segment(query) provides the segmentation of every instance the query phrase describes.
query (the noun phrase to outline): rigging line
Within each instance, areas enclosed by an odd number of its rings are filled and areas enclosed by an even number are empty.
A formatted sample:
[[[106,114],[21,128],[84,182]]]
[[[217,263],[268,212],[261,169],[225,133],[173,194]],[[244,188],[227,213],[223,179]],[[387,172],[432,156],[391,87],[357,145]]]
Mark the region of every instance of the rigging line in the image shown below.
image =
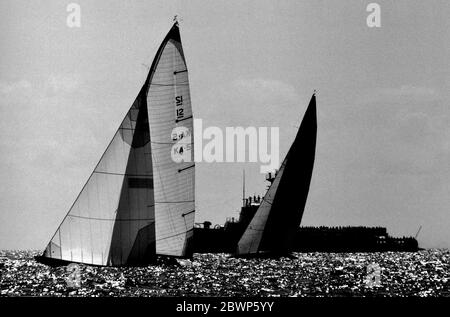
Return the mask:
[[[58,234],[59,236],[59,243],[61,250],[63,249],[61,239],[61,231],[60,229]],[[60,252],[61,253],[60,255],[61,260],[62,258],[62,252]],[[50,247],[51,249],[51,245],[50,243]]]
[[[159,120],[159,124],[162,125],[162,124],[169,123],[173,122],[173,119],[168,119],[170,120],[160,121]],[[152,106],[149,107],[151,108],[157,108],[157,106],[156,105],[152,105]],[[192,115],[186,118],[187,119],[192,118]],[[178,120],[181,121],[186,120],[184,119],[180,119],[182,120]],[[167,116],[161,116],[163,118]],[[176,122],[178,122],[177,119]],[[160,118],[155,118],[158,119]],[[154,143],[153,141],[152,143]]]
[[[153,83],[152,82],[150,86],[159,86],[168,87],[185,86],[189,86],[189,84],[187,81],[186,83],[182,83],[170,84],[165,84]]]
[[[151,156],[149,161],[146,156],[146,151],[150,150],[151,152],[151,144],[146,144],[145,146],[147,149],[144,148],[144,167],[146,172],[148,172],[149,168],[148,164],[150,164],[150,172],[153,172],[153,169],[151,161]],[[154,183],[152,178],[152,189],[150,190],[146,190],[146,201],[147,203],[153,201],[151,200],[155,200],[152,197],[152,193],[154,193]],[[146,209],[148,210],[144,210],[144,215],[148,215],[150,213],[151,217],[152,215],[155,220],[154,209],[152,210]],[[149,122],[148,114],[148,110],[147,109],[146,117],[146,121]],[[150,138],[150,127],[149,129],[149,140]],[[149,127],[148,122],[147,125]],[[141,214],[141,210],[139,213]]]
[[[132,152],[133,148],[127,149],[124,147],[122,147],[122,154],[124,158],[126,157],[125,173],[127,170],[130,158],[131,150]],[[121,189],[120,193],[118,197],[118,204],[120,204],[120,201],[122,197],[122,191],[124,190],[125,182],[125,177],[124,177],[121,182]],[[114,230],[118,224],[115,222],[111,224],[112,235],[111,238],[111,246],[113,242],[113,240]],[[120,262],[123,263],[123,249],[122,246],[119,250]],[[119,241],[122,241],[122,228],[118,231]],[[128,119],[131,121],[133,116],[131,110],[127,115]],[[119,213],[118,212],[118,208],[114,211],[114,215],[117,219]],[[130,127],[132,128],[136,128],[137,124],[133,125],[130,121]],[[133,143],[134,135],[134,131],[131,132],[132,135],[131,144]],[[136,122],[140,112],[141,111],[137,111],[136,116]],[[128,209],[129,207],[129,202],[127,201],[128,205]],[[129,190],[128,193],[129,195]]]
[[[89,236],[91,252],[91,261],[93,264],[93,252],[94,248],[93,243],[92,224],[89,220],[89,232],[90,236]],[[96,182],[96,187],[95,185],[96,191],[96,197],[98,200],[99,195],[98,194],[98,182]],[[88,208],[88,213],[90,217],[91,214],[91,208]],[[89,190],[88,193],[88,202],[90,201],[89,198]]]
[[[140,129],[132,128],[122,127],[118,129],[123,130],[138,131],[147,131],[147,129],[145,128],[138,128]]]
[[[83,219],[91,220],[108,221],[150,221],[150,223],[154,222],[154,219],[148,218],[125,219],[107,218],[88,217],[84,216],[74,215],[69,214],[68,217],[80,218]]]
[[[191,228],[191,229],[184,231],[180,233],[175,234],[170,236],[165,237],[155,240],[156,241],[160,241],[162,240],[171,238],[177,236],[181,235],[186,234],[189,232],[194,230],[194,228]]]
[[[129,169],[133,162],[135,166],[134,166],[137,172],[139,169],[137,162],[137,154],[135,148],[132,147],[129,152],[128,158],[127,160],[126,171]],[[138,128],[138,121],[142,115],[143,112],[139,111],[138,112],[136,118],[136,124],[134,128]],[[125,185],[127,195],[130,195],[131,190],[130,186],[130,182],[127,182],[129,183]],[[135,141],[135,138],[137,138],[138,134],[135,130],[133,133],[131,144]],[[130,212],[132,210],[131,205],[130,199],[127,199],[128,210],[126,211]],[[128,224],[128,228],[129,232],[132,232],[132,222],[127,222]],[[132,245],[133,243],[131,235],[128,236],[128,241],[129,245]],[[120,205],[120,201],[122,197],[120,197],[119,199],[119,203]],[[150,138],[150,131],[149,133],[149,140]],[[125,178],[124,176],[124,180],[125,182]]]
[[[158,144],[173,145],[178,143],[176,141],[170,142],[163,142],[149,141],[154,144]]]
[[[181,203],[194,202],[194,200],[184,200],[180,201],[156,201],[155,204],[158,203],[169,203],[167,204],[174,203]]]
[[[117,173],[101,171],[94,171],[93,173],[107,174],[110,175],[126,176],[131,177],[153,177],[153,174],[133,174],[121,173]]]

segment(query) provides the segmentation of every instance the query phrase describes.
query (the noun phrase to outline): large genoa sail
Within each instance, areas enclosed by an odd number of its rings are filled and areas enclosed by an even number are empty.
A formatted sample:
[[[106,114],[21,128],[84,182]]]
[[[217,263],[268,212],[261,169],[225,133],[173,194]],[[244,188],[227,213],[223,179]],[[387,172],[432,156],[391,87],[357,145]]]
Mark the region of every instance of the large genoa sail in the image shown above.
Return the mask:
[[[194,222],[194,177],[193,152],[192,119],[187,72],[177,23],[175,23],[163,41],[156,55],[145,83],[99,162],[72,206],[44,251],[43,258],[97,265],[143,265],[149,263],[156,254],[183,256],[189,256],[192,249],[191,239]],[[177,149],[184,161],[177,163],[171,159],[172,148]],[[182,109],[186,116],[180,120],[177,116],[177,109]],[[179,105],[179,95],[184,101]],[[168,77],[171,72],[173,78]],[[174,131],[177,137],[173,137]]]
[[[310,184],[314,162],[317,130],[316,105],[315,95],[313,95],[307,109],[295,139],[284,160],[274,180],[265,195],[262,202],[238,243],[236,254],[241,255],[248,255],[260,253],[275,253],[284,254],[289,252],[292,240],[299,227],[305,206]]]
[[[152,206],[154,202],[152,186],[152,164],[145,158],[151,153],[145,90],[141,89],[139,94],[90,177],[51,240],[44,253],[44,257],[60,260],[98,265],[119,265],[138,262],[154,253],[154,210]]]

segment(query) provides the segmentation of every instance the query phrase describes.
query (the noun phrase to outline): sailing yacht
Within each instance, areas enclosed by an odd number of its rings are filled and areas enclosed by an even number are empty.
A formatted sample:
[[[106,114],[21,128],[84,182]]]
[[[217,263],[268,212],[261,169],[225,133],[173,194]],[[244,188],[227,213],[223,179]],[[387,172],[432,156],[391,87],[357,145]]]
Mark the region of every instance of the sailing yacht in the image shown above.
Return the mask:
[[[192,256],[193,231],[195,212],[195,166],[193,156],[193,122],[188,77],[188,71],[180,37],[178,22],[175,22],[158,49],[146,79],[135,100],[89,178],[38,260],[48,264],[73,262],[104,266],[146,265],[154,260],[157,255],[173,257],[188,258]]]
[[[286,255],[290,253],[293,239],[300,225],[307,198],[314,164],[317,130],[316,103],[315,92],[311,99],[295,139],[274,178],[270,179],[271,183],[262,201],[240,239],[235,254],[240,256]]]

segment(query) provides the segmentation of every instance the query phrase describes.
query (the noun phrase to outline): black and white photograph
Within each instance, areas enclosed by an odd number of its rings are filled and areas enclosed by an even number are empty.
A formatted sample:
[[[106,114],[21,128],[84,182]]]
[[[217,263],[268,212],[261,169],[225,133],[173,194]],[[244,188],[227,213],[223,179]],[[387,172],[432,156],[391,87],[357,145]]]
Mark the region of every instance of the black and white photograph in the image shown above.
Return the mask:
[[[450,298],[450,2],[445,0],[424,1],[412,0],[339,1],[331,0],[169,0],[69,0],[0,0],[0,191],[0,302],[12,298],[74,299],[110,298],[171,299],[167,312],[195,312],[205,315],[215,312],[276,312],[286,299],[293,304],[309,299]]]

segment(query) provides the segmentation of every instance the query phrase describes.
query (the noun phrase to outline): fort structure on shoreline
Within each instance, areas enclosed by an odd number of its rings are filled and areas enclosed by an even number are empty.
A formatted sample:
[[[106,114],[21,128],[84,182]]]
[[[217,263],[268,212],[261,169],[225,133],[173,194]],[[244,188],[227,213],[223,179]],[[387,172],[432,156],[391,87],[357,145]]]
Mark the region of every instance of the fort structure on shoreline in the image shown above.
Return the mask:
[[[414,237],[393,237],[389,235],[385,227],[347,226],[330,227],[322,226],[304,226],[298,228],[292,246],[292,251],[297,252],[375,252],[398,251],[408,251],[413,252],[419,250],[418,240]],[[201,223],[196,223],[194,227],[194,252],[201,253],[233,253],[240,238],[253,217],[259,206],[261,197],[253,196],[245,199],[240,214],[239,219],[232,218],[228,218],[224,225],[213,225],[208,221]]]

